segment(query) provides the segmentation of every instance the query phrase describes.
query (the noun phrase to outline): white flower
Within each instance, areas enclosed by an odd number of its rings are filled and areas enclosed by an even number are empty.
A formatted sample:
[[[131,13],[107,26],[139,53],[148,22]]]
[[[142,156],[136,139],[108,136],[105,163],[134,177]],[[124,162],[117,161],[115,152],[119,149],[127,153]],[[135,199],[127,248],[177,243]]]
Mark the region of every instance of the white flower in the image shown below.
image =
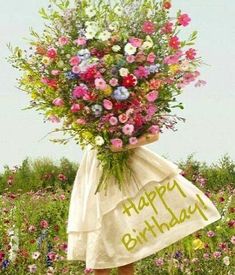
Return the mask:
[[[106,30],[106,31],[101,32],[98,36],[98,40],[99,39],[103,41],[106,41],[107,40],[111,37],[111,33],[110,32]]]
[[[114,45],[112,48],[113,51],[116,52],[120,51],[121,47],[118,45]]]
[[[128,55],[132,55],[136,53],[137,48],[133,46],[132,45],[131,43],[127,43],[125,46],[124,51],[125,49],[125,51]]]
[[[91,27],[87,27],[86,29],[85,36],[87,39],[93,39],[97,33],[97,30],[96,29]]]
[[[85,24],[86,27],[94,27],[98,28],[98,25],[96,21],[86,21]]]
[[[224,264],[228,266],[230,263],[229,256],[225,256],[223,259]]]
[[[96,136],[95,139],[95,144],[99,146],[103,145],[104,143],[104,139],[100,136]]]
[[[146,41],[144,42],[140,48],[142,50],[149,49],[153,47],[153,41],[149,35],[147,36],[146,37]]]
[[[93,7],[87,7],[85,10],[86,15],[90,18],[93,17],[96,13]]]
[[[120,6],[116,6],[113,11],[115,12],[113,13],[115,13],[119,16],[121,16],[123,13],[123,11],[121,7]]]
[[[130,71],[126,68],[121,68],[119,71],[120,75],[123,76],[127,76],[129,72]]]
[[[111,22],[113,23],[109,24],[109,29],[113,31],[118,29],[119,24],[117,23],[119,22]]]
[[[33,252],[32,255],[33,260],[34,259],[38,259],[40,255],[40,252],[36,251],[38,252]]]

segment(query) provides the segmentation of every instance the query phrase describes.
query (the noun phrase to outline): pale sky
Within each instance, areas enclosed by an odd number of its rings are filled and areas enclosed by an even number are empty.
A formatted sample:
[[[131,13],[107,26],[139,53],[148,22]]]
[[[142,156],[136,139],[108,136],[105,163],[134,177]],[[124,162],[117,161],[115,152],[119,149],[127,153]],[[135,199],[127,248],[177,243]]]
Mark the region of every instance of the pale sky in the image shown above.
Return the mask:
[[[223,154],[227,153],[235,160],[235,148],[234,144],[235,136],[234,122],[235,114],[235,84],[234,69],[235,53],[234,49],[235,41],[235,22],[234,17],[235,1],[207,0],[173,0],[173,4],[176,9],[180,8],[184,12],[188,13],[193,19],[188,31],[199,30],[199,35],[196,46],[206,63],[211,65],[201,68],[202,78],[208,82],[207,86],[200,88],[189,86],[179,98],[186,108],[177,112],[179,116],[186,118],[186,122],[178,124],[178,131],[174,132],[170,130],[164,132],[155,144],[146,145],[156,153],[164,156],[171,161],[185,160],[189,154],[194,153],[196,159],[209,163],[216,162]],[[58,160],[63,156],[77,162],[81,161],[82,151],[75,142],[71,142],[65,146],[53,143],[47,139],[39,140],[57,125],[48,122],[43,124],[43,116],[38,114],[35,110],[20,110],[28,105],[29,97],[15,87],[18,72],[5,61],[5,57],[9,54],[6,43],[10,42],[15,45],[27,48],[26,42],[22,37],[29,37],[29,26],[37,30],[41,29],[43,22],[37,12],[41,6],[47,7],[49,0],[24,0],[18,1],[14,0],[0,0],[0,81],[1,85],[0,94],[0,173],[6,163],[8,166],[18,165],[28,156],[34,158],[45,156]]]

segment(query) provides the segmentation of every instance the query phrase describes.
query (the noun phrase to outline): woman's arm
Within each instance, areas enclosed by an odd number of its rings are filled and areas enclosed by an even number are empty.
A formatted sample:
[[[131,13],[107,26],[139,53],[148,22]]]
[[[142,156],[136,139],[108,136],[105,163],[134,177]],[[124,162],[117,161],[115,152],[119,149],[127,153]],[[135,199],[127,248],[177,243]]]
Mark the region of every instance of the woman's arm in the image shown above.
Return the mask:
[[[159,139],[159,133],[155,134],[153,134],[147,133],[138,138],[138,142],[135,144],[129,144],[121,148],[117,148],[112,145],[110,147],[111,151],[116,152],[124,151],[129,149],[133,149],[140,146],[154,142]]]

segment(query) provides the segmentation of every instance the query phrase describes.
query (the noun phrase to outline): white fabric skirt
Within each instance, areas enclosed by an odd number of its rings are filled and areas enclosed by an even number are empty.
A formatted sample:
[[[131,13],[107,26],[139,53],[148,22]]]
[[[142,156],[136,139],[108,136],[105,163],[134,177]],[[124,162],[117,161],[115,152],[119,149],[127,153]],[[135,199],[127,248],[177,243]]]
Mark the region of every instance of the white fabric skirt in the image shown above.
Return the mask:
[[[126,184],[126,188],[120,191],[117,185],[111,182],[106,195],[104,190],[94,194],[102,171],[96,156],[97,151],[88,146],[85,150],[78,170],[75,179],[71,195],[67,228],[68,239],[67,260],[80,260],[86,262],[86,267],[96,269],[113,268],[134,262],[151,255],[202,228],[218,220],[221,216],[213,202],[199,189],[191,182],[181,175],[182,170],[174,163],[151,151],[145,146],[135,148],[134,153],[130,158],[130,163],[136,179]]]

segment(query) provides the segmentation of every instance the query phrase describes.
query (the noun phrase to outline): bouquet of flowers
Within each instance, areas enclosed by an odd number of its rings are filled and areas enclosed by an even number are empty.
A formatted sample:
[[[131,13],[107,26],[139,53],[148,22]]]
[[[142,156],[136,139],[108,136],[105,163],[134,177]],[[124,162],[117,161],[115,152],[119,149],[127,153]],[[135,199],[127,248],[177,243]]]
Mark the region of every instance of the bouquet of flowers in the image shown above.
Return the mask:
[[[127,144],[135,144],[140,136],[147,133],[155,133],[162,132],[163,127],[174,129],[174,125],[182,118],[170,114],[174,108],[183,108],[183,104],[176,101],[176,97],[181,94],[185,86],[197,80],[195,85],[200,86],[204,80],[198,80],[200,74],[197,69],[202,62],[197,52],[193,47],[198,32],[194,32],[185,40],[181,40],[178,33],[191,22],[190,16],[180,11],[171,18],[170,11],[172,4],[170,0],[147,0],[143,1],[135,0],[108,1],[102,0],[97,1],[83,0],[50,0],[50,5],[47,10],[43,8],[38,12],[47,22],[41,36],[31,28],[31,37],[29,51],[24,51],[18,47],[8,46],[12,53],[9,59],[13,66],[22,71],[22,75],[19,79],[19,88],[31,96],[30,104],[26,109],[34,108],[43,112],[45,119],[55,123],[61,123],[61,127],[54,130],[67,133],[83,148],[89,144],[97,150],[97,156],[102,166],[103,172],[96,190],[107,189],[109,176],[114,178],[120,189],[132,174],[128,159],[134,150],[125,150],[115,153],[110,149],[110,145],[123,149]],[[55,139],[50,141],[66,144],[69,139]]]

